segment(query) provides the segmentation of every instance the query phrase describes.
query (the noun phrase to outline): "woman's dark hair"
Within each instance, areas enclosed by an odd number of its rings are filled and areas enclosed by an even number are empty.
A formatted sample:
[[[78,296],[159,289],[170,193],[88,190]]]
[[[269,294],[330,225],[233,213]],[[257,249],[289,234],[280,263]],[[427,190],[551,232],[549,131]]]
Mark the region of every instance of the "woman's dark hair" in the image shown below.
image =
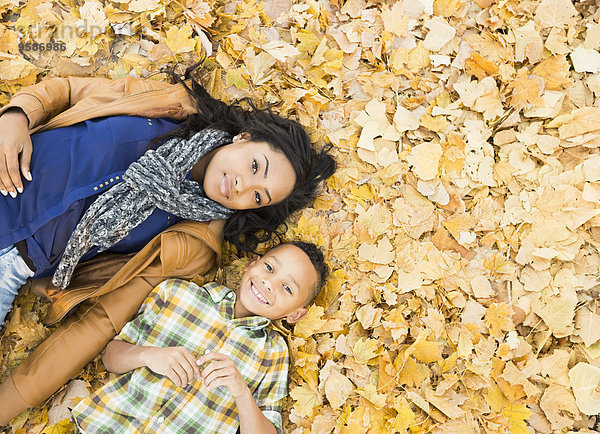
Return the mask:
[[[258,109],[250,100],[246,99],[250,109],[246,110],[237,103],[229,105],[212,97],[192,76],[192,73],[204,60],[186,68],[184,80],[172,70],[168,72],[175,82],[183,85],[196,102],[197,113],[191,115],[176,129],[153,140],[150,145],[152,147],[174,137],[189,138],[196,132],[208,127],[220,129],[234,136],[243,132],[249,133],[252,141],[268,143],[273,150],[284,154],[295,170],[295,183],[292,193],[282,201],[276,204],[249,210],[236,210],[232,216],[228,218],[224,230],[224,239],[235,245],[239,251],[255,251],[259,243],[265,242],[275,237],[281,238],[282,232],[279,228],[290,214],[308,206],[317,194],[320,183],[332,175],[336,169],[336,162],[329,152],[333,148],[330,144],[319,150],[313,149],[308,135],[300,124],[293,120],[284,118],[274,113],[269,109]],[[184,81],[190,79],[191,87]]]

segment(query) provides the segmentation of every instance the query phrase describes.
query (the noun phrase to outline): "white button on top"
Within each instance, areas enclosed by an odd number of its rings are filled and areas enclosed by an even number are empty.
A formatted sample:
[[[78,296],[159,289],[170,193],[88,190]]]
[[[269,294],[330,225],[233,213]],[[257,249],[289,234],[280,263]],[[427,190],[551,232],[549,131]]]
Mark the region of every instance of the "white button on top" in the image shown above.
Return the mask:
[[[230,300],[233,298],[233,294],[231,291],[226,297]]]
[[[226,323],[227,327],[231,328],[232,326],[233,328],[233,321],[227,321]]]

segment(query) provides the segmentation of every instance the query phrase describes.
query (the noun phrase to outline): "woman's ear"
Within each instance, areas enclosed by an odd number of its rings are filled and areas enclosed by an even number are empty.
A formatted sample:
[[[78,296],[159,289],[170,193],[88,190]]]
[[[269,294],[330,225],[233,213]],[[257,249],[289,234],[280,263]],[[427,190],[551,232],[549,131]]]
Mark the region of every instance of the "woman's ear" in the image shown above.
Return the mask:
[[[306,308],[299,308],[287,315],[286,320],[289,324],[293,324],[296,323],[302,319],[307,313],[308,312]]]

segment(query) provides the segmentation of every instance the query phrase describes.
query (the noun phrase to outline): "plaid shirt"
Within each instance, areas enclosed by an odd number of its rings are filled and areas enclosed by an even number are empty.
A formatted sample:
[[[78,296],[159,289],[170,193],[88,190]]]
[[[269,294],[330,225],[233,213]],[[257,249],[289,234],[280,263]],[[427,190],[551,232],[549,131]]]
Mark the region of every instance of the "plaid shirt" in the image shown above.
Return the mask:
[[[194,283],[180,280],[166,280],[157,286],[147,298],[137,317],[126,325],[116,338],[134,344],[160,347],[183,346],[197,356],[213,351],[229,355],[245,380],[262,412],[280,432],[282,424],[280,399],[287,395],[287,381],[289,362],[288,349],[283,337],[267,327],[270,323],[268,319],[258,316],[234,319],[235,292],[221,285],[210,283],[200,287]],[[206,432],[235,433],[240,425],[234,399],[224,385],[210,391],[196,378],[192,384],[182,388],[177,386],[167,377],[155,373],[145,366],[114,378],[91,396],[81,401],[72,411],[79,428],[87,433],[191,433]]]

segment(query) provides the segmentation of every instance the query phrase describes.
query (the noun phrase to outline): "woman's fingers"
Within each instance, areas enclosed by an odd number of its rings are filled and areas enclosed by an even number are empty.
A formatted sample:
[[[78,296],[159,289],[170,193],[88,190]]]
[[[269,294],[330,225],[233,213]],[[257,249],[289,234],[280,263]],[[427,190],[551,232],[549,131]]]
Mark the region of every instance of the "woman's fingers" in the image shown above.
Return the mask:
[[[4,190],[13,197],[16,197],[17,191],[15,187],[9,174],[9,161],[13,156],[5,154],[3,155],[0,154],[0,181],[2,182]]]
[[[0,194],[4,195],[2,196],[6,196],[8,195],[8,191],[6,187],[5,187],[3,182],[0,178]]]
[[[16,193],[22,193],[23,188],[20,171],[19,170],[19,161],[18,154],[8,154],[6,158],[7,164],[8,173],[13,185],[14,189],[16,189]]]
[[[30,136],[28,136],[23,146],[20,158],[20,164],[21,172],[24,178],[31,182],[32,179],[30,168],[31,159],[32,153],[32,145]]]

